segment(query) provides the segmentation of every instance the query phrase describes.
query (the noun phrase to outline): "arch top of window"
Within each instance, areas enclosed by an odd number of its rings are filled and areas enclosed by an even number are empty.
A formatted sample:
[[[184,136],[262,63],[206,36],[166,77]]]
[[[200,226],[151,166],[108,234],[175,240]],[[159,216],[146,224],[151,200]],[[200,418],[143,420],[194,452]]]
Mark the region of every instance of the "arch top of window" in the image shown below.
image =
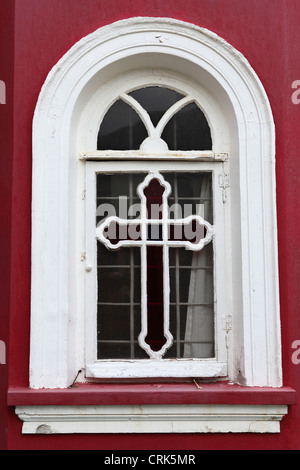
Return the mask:
[[[169,88],[156,86],[151,86],[138,89],[128,93],[121,94],[108,111],[103,120],[100,127],[97,146],[98,150],[132,150],[153,151],[180,150],[184,151],[197,150],[212,150],[212,142],[210,129],[204,114],[195,102],[193,97],[182,94]]]
[[[213,146],[211,130],[205,115],[192,95],[185,94],[165,86],[145,86],[127,92],[121,93],[110,106],[103,118],[99,130],[97,140],[97,152],[90,152],[82,156],[83,159],[101,159],[107,157],[119,159],[142,159],[165,158],[169,159],[178,158],[194,158],[226,160],[227,154],[215,155],[212,150]]]

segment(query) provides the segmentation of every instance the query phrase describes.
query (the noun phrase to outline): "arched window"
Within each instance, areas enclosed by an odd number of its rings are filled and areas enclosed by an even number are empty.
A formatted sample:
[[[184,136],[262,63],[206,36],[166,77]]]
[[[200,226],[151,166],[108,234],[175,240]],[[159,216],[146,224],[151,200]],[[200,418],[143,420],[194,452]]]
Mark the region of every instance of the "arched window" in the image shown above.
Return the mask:
[[[88,338],[86,375],[95,378],[183,377],[198,376],[227,376],[226,333],[223,328],[220,306],[226,297],[226,285],[214,280],[223,277],[222,271],[225,261],[223,242],[225,221],[223,189],[217,184],[227,159],[226,153],[214,155],[210,127],[196,95],[178,77],[176,91],[160,81],[160,86],[153,86],[153,77],[149,76],[149,86],[137,87],[132,91],[121,88],[101,120],[97,140],[97,152],[85,155],[87,176],[86,181],[86,203],[88,210],[86,221],[87,256],[91,271],[87,285]],[[109,372],[106,361],[110,361]],[[97,285],[97,298],[94,292]],[[95,247],[95,229],[97,243]]]
[[[276,230],[274,124],[267,96],[258,78],[242,55],[211,32],[174,20],[144,18],[128,20],[103,28],[76,44],[52,71],[44,84],[35,113],[33,135],[32,299],[30,384],[32,388],[67,388],[82,369],[81,380],[152,377],[225,377],[242,385],[279,387],[282,383]],[[151,213],[152,204],[160,208],[156,214]],[[189,206],[190,214],[184,214],[185,205]]]
[[[146,286],[141,285],[141,237],[139,225],[131,225],[131,236],[126,250],[107,250],[104,243],[98,242],[98,355],[98,359],[135,359],[153,357],[164,346],[161,356],[172,358],[198,358],[215,356],[214,341],[213,251],[211,245],[195,255],[184,246],[164,253],[167,259],[163,259],[163,246],[147,245],[143,262],[148,265],[143,269],[147,274]],[[210,129],[203,113],[195,103],[171,89],[163,87],[145,87],[123,95],[108,111],[101,124],[98,139],[98,150],[138,150],[151,145],[151,139],[155,139],[154,147],[161,145],[161,150],[212,150]],[[147,203],[149,219],[162,218],[162,199],[156,194],[168,184],[169,194],[166,210],[171,221],[201,214],[213,224],[212,203],[212,175],[208,172],[170,172],[159,174],[160,181],[158,187],[155,178],[150,185],[148,197],[154,200]],[[139,165],[141,173],[124,172],[108,175],[102,172],[97,174],[97,220],[99,227],[105,215],[109,212],[115,215],[123,210],[123,217],[140,221],[142,209],[138,191],[146,176],[147,163],[144,169]],[[179,245],[181,239],[195,238],[196,229],[181,224],[176,227],[177,233],[171,233],[172,225],[168,227],[168,238]],[[158,244],[162,237],[163,224],[152,224],[148,228],[147,241]],[[145,330],[152,336],[148,343],[140,340],[142,315],[143,289],[147,301],[145,307]],[[191,333],[194,321],[198,322],[198,332],[194,337]],[[123,234],[118,232],[121,242],[121,235],[126,246],[127,230]],[[195,292],[202,288],[202,295],[198,300]],[[169,343],[163,334],[170,334]],[[167,306],[163,299],[168,295]],[[166,261],[169,266],[164,270]],[[164,320],[167,324],[164,332]]]

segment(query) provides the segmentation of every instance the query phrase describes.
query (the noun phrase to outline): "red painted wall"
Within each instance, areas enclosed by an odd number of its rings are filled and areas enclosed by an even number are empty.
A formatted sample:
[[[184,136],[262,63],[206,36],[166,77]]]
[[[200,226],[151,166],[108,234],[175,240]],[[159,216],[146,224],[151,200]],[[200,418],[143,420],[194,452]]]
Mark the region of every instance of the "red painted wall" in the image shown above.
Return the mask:
[[[9,0],[1,0],[0,7],[0,79],[6,84],[6,100],[7,104],[0,104],[0,213],[1,217],[0,228],[0,336],[0,340],[4,341],[7,349],[9,345],[9,332],[10,294],[10,257],[11,235],[11,200],[13,149],[13,82],[14,36],[13,24],[14,18],[14,3]],[[7,365],[0,365],[0,450],[7,448],[7,415],[6,396],[8,376],[8,369]],[[1,102],[4,101],[2,96]]]
[[[300,193],[300,140],[298,126],[300,115],[300,106],[292,103],[292,83],[300,78],[299,46],[300,42],[300,0],[129,0],[125,2],[120,0],[0,0],[1,33],[5,33],[7,47],[0,46],[0,79],[7,80],[9,87],[8,104],[0,107],[0,204],[2,220],[0,234],[1,270],[0,277],[1,319],[0,340],[5,339],[9,345],[9,365],[0,367],[0,446],[15,449],[158,449],[300,449],[300,406],[292,406],[281,427],[281,435],[169,435],[139,436],[121,435],[116,438],[111,436],[21,436],[21,422],[16,418],[13,408],[9,409],[7,442],[3,437],[6,409],[5,403],[6,375],[8,370],[9,387],[28,386],[30,314],[31,177],[31,130],[33,113],[40,89],[48,73],[62,55],[78,40],[102,26],[127,17],[140,16],[170,17],[194,23],[217,33],[245,55],[259,76],[266,89],[273,110],[277,134],[277,165],[280,283],[283,348],[284,383],[300,391],[300,367],[291,363],[292,342],[300,338],[300,242]],[[12,15],[15,6],[15,25]],[[14,60],[14,78],[11,70]],[[11,33],[14,26],[14,39]]]

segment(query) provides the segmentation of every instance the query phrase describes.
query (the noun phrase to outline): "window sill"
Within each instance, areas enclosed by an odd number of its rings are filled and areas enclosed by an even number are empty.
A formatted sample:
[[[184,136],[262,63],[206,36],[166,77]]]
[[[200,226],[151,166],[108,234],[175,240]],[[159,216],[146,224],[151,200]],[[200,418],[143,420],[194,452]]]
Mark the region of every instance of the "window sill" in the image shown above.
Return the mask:
[[[124,385],[106,384],[82,384],[66,390],[30,390],[23,388],[11,388],[8,392],[8,406],[16,406],[16,413],[23,422],[23,434],[63,434],[86,433],[224,433],[228,432],[243,433],[280,433],[280,421],[287,414],[288,406],[296,403],[296,392],[287,386],[279,389],[267,388],[248,388],[222,382],[217,384],[200,384],[198,389],[197,384],[128,384]]]
[[[227,362],[219,362],[212,360],[195,359],[191,360],[187,359],[171,360],[165,359],[159,362],[159,367],[157,359],[130,361],[100,361],[86,366],[86,376],[90,379],[134,379],[141,378],[146,379],[158,377],[161,378],[188,378],[192,376],[206,378],[210,380],[214,377],[218,378],[227,376]]]
[[[296,391],[290,387],[275,388],[265,387],[246,387],[226,382],[222,382],[206,384],[199,383],[199,388],[193,383],[172,384],[168,383],[136,384],[76,384],[73,388],[63,389],[43,389],[35,390],[27,388],[9,388],[8,393],[8,406],[64,406],[131,405],[155,405],[160,404],[164,405],[181,404],[224,404],[247,405],[292,405],[296,403]]]

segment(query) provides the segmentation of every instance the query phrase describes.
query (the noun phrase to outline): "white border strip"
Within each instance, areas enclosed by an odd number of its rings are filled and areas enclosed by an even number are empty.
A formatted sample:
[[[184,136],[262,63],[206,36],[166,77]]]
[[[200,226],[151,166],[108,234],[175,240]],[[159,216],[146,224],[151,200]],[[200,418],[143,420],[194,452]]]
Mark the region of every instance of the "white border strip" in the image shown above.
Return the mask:
[[[22,434],[111,434],[134,433],[139,434],[150,433],[280,433],[280,422],[287,413],[287,406],[257,405],[147,405],[143,406],[83,406],[79,407],[65,406],[16,407],[16,413],[23,423]]]

